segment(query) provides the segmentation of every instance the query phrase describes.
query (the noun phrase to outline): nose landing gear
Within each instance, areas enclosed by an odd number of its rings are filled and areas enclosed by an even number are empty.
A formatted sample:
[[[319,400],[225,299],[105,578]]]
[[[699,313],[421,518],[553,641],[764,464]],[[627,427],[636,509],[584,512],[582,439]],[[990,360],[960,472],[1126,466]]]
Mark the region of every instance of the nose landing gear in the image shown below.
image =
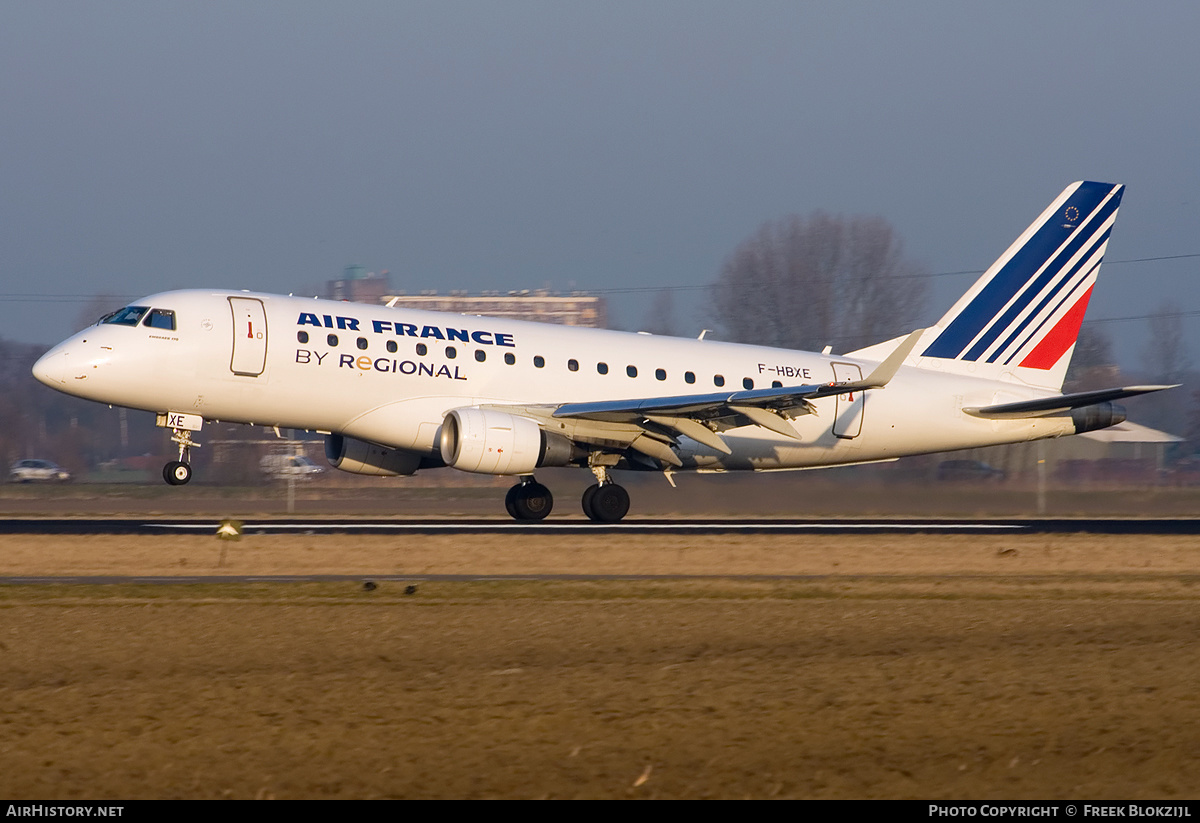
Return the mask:
[[[189,464],[181,461],[171,461],[164,465],[163,474],[164,480],[171,485],[182,485],[187,483],[191,479],[192,471]]]
[[[183,485],[189,482],[192,476],[192,470],[190,464],[190,450],[193,446],[199,449],[200,445],[192,440],[190,429],[172,428],[172,441],[179,445],[179,460],[171,461],[164,466],[163,473],[164,480],[171,485]]]

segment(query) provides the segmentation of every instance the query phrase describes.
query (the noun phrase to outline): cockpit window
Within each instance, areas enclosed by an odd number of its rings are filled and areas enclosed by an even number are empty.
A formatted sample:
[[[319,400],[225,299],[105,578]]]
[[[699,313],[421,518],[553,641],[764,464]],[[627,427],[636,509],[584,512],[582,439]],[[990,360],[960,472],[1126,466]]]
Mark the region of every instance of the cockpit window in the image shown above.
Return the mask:
[[[136,326],[147,311],[149,311],[149,307],[141,306],[128,306],[104,318],[101,322],[105,324]]]
[[[153,308],[149,312],[143,322],[144,326],[172,331],[176,329],[175,314],[173,310],[169,310]]]

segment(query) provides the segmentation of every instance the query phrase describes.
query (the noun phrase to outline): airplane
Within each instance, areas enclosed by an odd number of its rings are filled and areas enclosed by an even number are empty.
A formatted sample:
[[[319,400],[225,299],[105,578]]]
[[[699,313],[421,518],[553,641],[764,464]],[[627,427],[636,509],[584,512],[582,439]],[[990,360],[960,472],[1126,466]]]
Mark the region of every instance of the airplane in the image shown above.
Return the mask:
[[[597,479],[581,497],[584,515],[602,524],[622,520],[631,505],[628,492],[611,477],[617,470],[673,472],[775,471],[888,461],[904,456],[1059,437],[1108,427],[1126,419],[1118,399],[1173,387],[1147,384],[1062,395],[1061,388],[1123,193],[1124,185],[1079,181],[1067,187],[935,325],[846,354],[802,352],[700,339],[686,339],[250,292],[193,289],[156,293],[127,305],[49,350],[33,367],[35,378],[58,391],[99,402],[155,412],[158,425],[170,429],[179,457],[163,466],[166,483],[182,486],[191,479],[190,453],[206,420],[323,432],[327,458],[336,469],[365,475],[402,476],[437,467],[518,479],[506,496],[506,510],[517,521],[541,521],[554,506],[551,491],[534,478],[539,467],[586,467]]]

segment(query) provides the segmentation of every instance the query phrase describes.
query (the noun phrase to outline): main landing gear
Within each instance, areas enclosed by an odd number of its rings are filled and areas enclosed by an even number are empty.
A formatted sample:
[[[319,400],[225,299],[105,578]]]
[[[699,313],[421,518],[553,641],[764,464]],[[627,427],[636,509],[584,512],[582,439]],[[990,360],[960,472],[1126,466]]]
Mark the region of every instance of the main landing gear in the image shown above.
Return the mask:
[[[628,492],[609,478],[605,467],[597,466],[592,468],[599,481],[585,490],[582,497],[582,507],[585,514],[592,521],[602,523],[614,523],[623,519],[629,510],[630,500]],[[553,498],[549,489],[535,480],[532,476],[525,476],[519,484],[511,487],[506,496],[505,503],[507,511],[514,519],[522,521],[535,521],[544,519],[550,512],[553,506]]]
[[[543,520],[550,512],[553,505],[553,497],[548,488],[538,482],[531,476],[521,477],[521,482],[510,489],[506,495],[505,504],[508,512],[515,520],[530,521]]]
[[[183,485],[189,482],[192,476],[192,470],[190,464],[190,448],[195,447],[199,449],[200,445],[192,440],[190,430],[177,428],[172,428],[172,441],[179,445],[179,460],[171,461],[164,466],[163,473],[164,480],[171,485]]]
[[[585,491],[582,498],[582,507],[585,514],[592,521],[604,523],[618,522],[627,514],[630,503],[629,493],[621,486],[613,482],[609,481],[590,486]]]

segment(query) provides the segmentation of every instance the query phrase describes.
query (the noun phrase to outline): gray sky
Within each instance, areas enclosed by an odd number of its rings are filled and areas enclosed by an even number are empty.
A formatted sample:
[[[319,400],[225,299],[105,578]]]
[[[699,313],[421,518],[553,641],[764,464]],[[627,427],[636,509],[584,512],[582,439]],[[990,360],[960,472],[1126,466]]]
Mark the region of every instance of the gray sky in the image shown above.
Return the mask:
[[[69,334],[88,294],[133,296],[174,287],[208,286],[290,292],[310,291],[352,263],[390,272],[398,289],[622,288],[707,285],[733,249],[765,220],[814,210],[881,215],[897,226],[912,257],[938,272],[985,268],[1067,183],[1085,177],[1128,185],[1108,260],[1200,253],[1196,188],[1200,168],[1199,3],[726,2],[519,2],[309,2],[73,2],[0,0],[0,336],[51,343]],[[1088,317],[1144,315],[1166,300],[1183,311],[1200,311],[1196,259],[1105,266]],[[1131,366],[1147,333],[1146,320],[1105,325]],[[928,321],[936,319],[973,277],[935,277]],[[618,321],[638,326],[651,296],[613,295]],[[678,317],[681,333],[696,333],[705,318]],[[681,291],[676,306],[682,315],[701,293]],[[1200,345],[1196,318],[1187,318],[1189,345]]]

